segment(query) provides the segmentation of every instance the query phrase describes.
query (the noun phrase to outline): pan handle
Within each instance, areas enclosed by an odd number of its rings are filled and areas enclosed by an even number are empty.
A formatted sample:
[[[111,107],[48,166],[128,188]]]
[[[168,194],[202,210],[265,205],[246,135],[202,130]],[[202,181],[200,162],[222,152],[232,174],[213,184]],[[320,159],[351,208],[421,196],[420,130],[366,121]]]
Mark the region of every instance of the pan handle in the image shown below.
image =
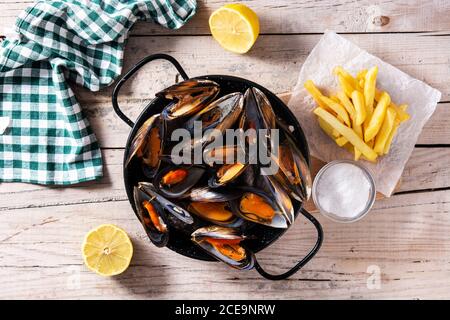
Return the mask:
[[[311,260],[319,250],[322,244],[323,240],[323,231],[321,226],[319,222],[307,211],[303,208],[301,208],[300,211],[304,217],[306,217],[315,227],[317,231],[317,240],[314,246],[308,254],[302,259],[293,267],[289,270],[283,274],[275,275],[269,273],[264,270],[255,258],[255,268],[258,273],[265,278],[271,280],[281,280],[286,279],[294,274]]]
[[[114,89],[112,95],[112,104],[115,111],[118,116],[127,124],[132,128],[135,124],[123,113],[119,106],[118,101],[118,95],[121,88],[125,82],[141,68],[148,63],[154,60],[165,60],[169,61],[173,65],[184,80],[190,79],[189,78],[186,73],[177,60],[171,56],[166,54],[154,54],[144,58],[135,65],[119,80]]]

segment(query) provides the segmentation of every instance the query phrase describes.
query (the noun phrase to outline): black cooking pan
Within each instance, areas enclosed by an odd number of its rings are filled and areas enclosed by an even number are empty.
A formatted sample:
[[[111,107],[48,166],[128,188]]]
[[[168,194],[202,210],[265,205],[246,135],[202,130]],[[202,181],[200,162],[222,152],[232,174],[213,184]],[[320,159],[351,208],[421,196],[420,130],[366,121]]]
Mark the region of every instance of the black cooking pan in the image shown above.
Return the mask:
[[[293,134],[296,139],[296,144],[309,164],[310,156],[306,139],[300,125],[290,110],[275,94],[258,84],[248,80],[236,77],[224,75],[207,75],[198,77],[194,79],[206,79],[214,81],[220,85],[220,93],[218,97],[237,91],[244,93],[250,87],[255,87],[261,90],[268,98],[276,114],[294,128]],[[127,80],[137,71],[146,64],[154,60],[162,59],[171,62],[184,80],[190,79],[181,66],[173,57],[163,54],[156,54],[146,57],[129,70],[117,84],[113,91],[112,98],[112,103],[115,111],[120,118],[132,128],[125,148],[124,163],[128,156],[131,142],[142,124],[151,116],[162,111],[169,101],[160,97],[156,97],[147,105],[134,124],[120,109],[117,99],[120,89]],[[309,261],[319,251],[323,238],[323,233],[320,223],[299,204],[295,208],[295,217],[300,213],[314,225],[317,231],[317,240],[310,252],[288,271],[282,274],[274,275],[266,272],[256,260],[255,269],[264,277],[271,280],[279,280],[287,278],[295,273]],[[197,246],[190,239],[190,235],[175,229],[171,231],[167,247],[178,253],[191,258],[207,261],[216,261]],[[255,253],[267,247],[281,236],[287,230],[266,227],[261,225],[254,224],[251,229],[246,231],[246,235],[251,237],[246,242],[247,247]],[[138,215],[133,200],[133,188],[138,182],[149,180],[143,175],[141,167],[130,163],[126,168],[124,164],[124,181],[127,194],[134,211]]]

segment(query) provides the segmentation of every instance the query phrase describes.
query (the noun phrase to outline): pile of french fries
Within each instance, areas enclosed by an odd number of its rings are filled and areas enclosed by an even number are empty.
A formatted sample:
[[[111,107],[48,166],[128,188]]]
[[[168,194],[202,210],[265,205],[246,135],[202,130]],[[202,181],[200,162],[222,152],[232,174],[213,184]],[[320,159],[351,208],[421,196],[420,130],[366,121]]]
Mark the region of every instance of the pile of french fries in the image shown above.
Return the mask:
[[[338,92],[330,96],[324,95],[315,85],[312,80],[305,81],[304,86],[316,102],[318,107],[313,110],[317,117],[318,123],[322,130],[335,141],[338,146],[343,147],[354,154],[355,161],[363,158],[375,163],[378,157],[389,153],[392,141],[401,123],[408,120],[411,116],[406,112],[407,104],[398,105],[392,102],[390,96],[386,91],[382,91],[377,88],[377,81],[378,67],[374,66],[368,70],[363,68],[355,77],[338,65],[332,72],[337,78],[340,88]]]

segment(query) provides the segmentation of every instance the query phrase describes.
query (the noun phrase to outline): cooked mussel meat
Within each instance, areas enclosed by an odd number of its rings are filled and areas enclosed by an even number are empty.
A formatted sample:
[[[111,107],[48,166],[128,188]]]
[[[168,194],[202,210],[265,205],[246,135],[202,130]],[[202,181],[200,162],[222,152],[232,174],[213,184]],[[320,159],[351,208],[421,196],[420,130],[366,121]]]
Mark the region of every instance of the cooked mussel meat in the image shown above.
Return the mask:
[[[232,227],[236,227],[242,224],[242,220],[234,215],[232,211],[231,207],[229,203],[224,201],[222,202],[200,202],[198,201],[189,203],[188,207],[188,211],[194,214],[203,219],[211,222],[218,225]]]
[[[284,140],[279,147],[278,157],[273,157],[279,168],[278,172],[274,176],[285,189],[290,191],[291,195],[297,200],[302,201],[307,201],[311,195],[312,181],[309,165],[302,153],[295,144],[290,132],[283,131],[284,133]]]
[[[155,177],[154,184],[163,196],[170,198],[178,198],[182,197],[200,180],[204,173],[205,169],[199,166],[168,166],[159,172]]]
[[[231,203],[232,204],[233,212],[242,218],[252,222],[276,228],[288,228],[290,224],[289,220],[271,197],[267,193],[255,188],[242,187],[242,196],[237,200]]]
[[[289,224],[293,222],[295,218],[293,204],[288,192],[284,189],[280,183],[275,179],[273,175],[264,175],[264,169],[261,169],[262,175],[259,175],[257,185],[269,195],[273,201],[278,207]]]
[[[198,245],[214,258],[225,263],[234,268],[239,269],[251,269],[254,265],[254,256],[252,252],[245,248],[242,244],[242,241],[246,238],[236,229],[218,226],[211,226],[205,227],[196,230],[191,236],[192,241]]]
[[[169,239],[168,226],[165,213],[160,204],[152,197],[138,187],[134,187],[134,200],[136,209],[140,220],[149,238],[156,246],[161,247],[165,246]]]
[[[212,102],[219,92],[219,86],[216,82],[208,80],[189,79],[176,84],[156,94],[157,96],[166,98],[174,101],[167,105],[162,112],[163,118],[167,120],[173,120],[178,118],[192,115],[198,112],[207,105]]]
[[[246,170],[247,164],[238,162],[231,164],[225,164],[219,167],[216,171],[214,175],[209,179],[208,183],[211,188],[216,188],[227,184],[234,180],[238,177]]]

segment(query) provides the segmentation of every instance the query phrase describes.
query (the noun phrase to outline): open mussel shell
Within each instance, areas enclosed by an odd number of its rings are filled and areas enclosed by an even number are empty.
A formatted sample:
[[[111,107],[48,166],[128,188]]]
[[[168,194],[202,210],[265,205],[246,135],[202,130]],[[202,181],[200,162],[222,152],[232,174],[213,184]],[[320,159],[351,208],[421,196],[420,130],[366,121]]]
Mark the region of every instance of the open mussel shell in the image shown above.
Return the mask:
[[[161,195],[153,185],[153,184],[146,182],[139,182],[138,187],[141,190],[146,193],[151,197],[158,201],[161,206],[170,213],[170,215],[176,219],[183,224],[193,224],[194,220],[190,213],[185,209],[169,200],[165,197]],[[170,216],[167,217],[170,218]]]
[[[193,214],[204,220],[208,221],[220,226],[233,227],[238,227],[243,224],[243,220],[235,215],[232,210],[231,203],[224,201],[222,202],[190,202],[187,207],[188,211]]]
[[[188,195],[188,191],[199,181],[205,172],[205,168],[198,166],[168,166],[159,172],[155,177],[154,181],[154,185],[161,194],[162,195],[168,198],[181,198]]]
[[[220,165],[216,170],[214,175],[212,175],[208,181],[208,185],[212,188],[217,188],[225,185],[233,181],[241,175],[245,170],[248,165],[239,162],[237,163]]]
[[[278,158],[275,158],[279,167],[278,171],[274,176],[284,189],[290,192],[291,196],[295,199],[302,202],[308,200],[311,194],[312,181],[309,168],[305,160],[298,149],[291,149],[288,145],[282,144],[279,149],[279,154]]]
[[[217,133],[223,133],[226,129],[231,128],[238,119],[242,111],[244,103],[243,95],[239,92],[235,92],[224,96],[213,102],[189,119],[185,124],[185,128],[193,134],[195,133],[196,124],[201,124],[203,136],[199,142],[194,139],[193,144],[202,143],[202,145],[211,142]]]
[[[276,117],[274,112],[272,106],[267,97],[260,89],[253,87],[251,89],[255,98],[259,113],[260,111],[262,118],[264,122],[264,126],[268,129],[275,129],[276,127]]]
[[[232,227],[237,227],[241,225],[243,221],[234,214],[230,201],[237,200],[240,196],[240,192],[234,189],[211,189],[207,187],[199,187],[191,190],[189,199],[190,201],[187,208],[189,212],[194,214],[205,220],[209,221],[218,225]]]
[[[263,189],[266,193],[270,195],[274,202],[279,208],[289,224],[293,223],[295,217],[293,204],[288,192],[284,189],[282,185],[277,181],[273,175],[268,175],[264,174],[264,170],[262,167],[261,172],[262,174],[258,177],[257,186]]]
[[[155,114],[145,121],[143,125],[139,129],[132,141],[131,140],[130,146],[125,164],[126,167],[134,157],[141,159],[142,164],[146,171],[146,175],[150,176],[154,175],[160,164],[160,156],[164,147],[165,133],[165,122],[161,119],[160,114]]]
[[[207,105],[212,102],[219,92],[219,86],[216,82],[208,80],[189,79],[171,86],[156,94],[156,96],[163,97],[170,100],[175,100],[163,109],[162,115],[165,120],[173,120],[178,118],[192,115],[198,112]]]
[[[253,253],[240,243],[246,238],[239,233],[238,229],[216,226],[211,226],[198,229],[191,235],[191,240],[217,260],[221,261],[234,268],[242,270],[248,270],[253,268],[255,262],[255,258]]]
[[[310,167],[303,155],[294,142],[295,140],[289,128],[277,121],[282,130],[284,140],[280,145],[278,149],[278,155],[273,157],[279,168],[278,172],[274,175],[275,177],[285,189],[290,191],[294,199],[301,201],[306,201],[310,198],[312,187],[312,180]]]
[[[167,245],[169,238],[169,234],[167,218],[161,204],[152,197],[138,187],[134,187],[134,201],[138,213],[139,219],[152,243],[159,247],[163,247]]]
[[[231,203],[234,213],[244,219],[256,223],[275,228],[280,228],[287,229],[291,223],[291,218],[286,216],[270,194],[259,189],[252,187],[240,187],[242,194],[240,198],[232,202]]]
[[[244,95],[244,101],[245,109],[244,107],[245,117],[240,121],[246,121],[242,125],[247,129],[251,128],[256,130],[267,129],[274,129],[276,126],[276,118],[271,105],[267,98],[263,92],[256,88],[251,87],[247,89]]]

